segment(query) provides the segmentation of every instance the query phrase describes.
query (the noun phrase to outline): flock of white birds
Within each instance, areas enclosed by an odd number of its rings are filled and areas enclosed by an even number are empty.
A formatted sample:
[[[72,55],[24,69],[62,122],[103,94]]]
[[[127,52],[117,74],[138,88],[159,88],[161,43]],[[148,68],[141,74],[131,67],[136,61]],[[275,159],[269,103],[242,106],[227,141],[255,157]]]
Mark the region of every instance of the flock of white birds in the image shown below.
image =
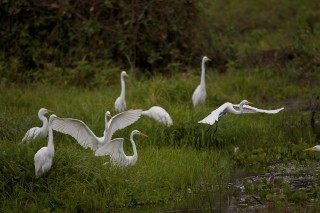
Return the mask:
[[[97,137],[83,121],[72,118],[61,118],[53,114],[47,119],[45,115],[54,111],[43,108],[39,109],[38,116],[43,123],[42,127],[34,127],[28,130],[22,140],[22,142],[29,142],[37,138],[43,138],[48,136],[48,145],[37,151],[34,157],[35,174],[36,178],[49,171],[52,165],[54,154],[53,130],[72,136],[79,144],[85,148],[89,148],[95,152],[95,156],[104,156],[109,155],[111,160],[112,165],[123,166],[127,166],[134,165],[137,161],[138,155],[135,143],[133,137],[135,135],[139,135],[147,137],[146,135],[137,130],[132,131],[130,135],[130,139],[133,149],[133,156],[126,156],[123,148],[124,138],[116,138],[112,139],[112,135],[118,130],[122,129],[136,122],[142,115],[147,116],[164,125],[169,126],[174,123],[166,110],[159,106],[154,106],[149,109],[144,111],[139,109],[133,110],[127,110],[125,96],[125,77],[128,77],[126,71],[122,71],[120,76],[121,90],[120,96],[116,99],[114,107],[118,114],[112,117],[108,110],[105,114],[105,125],[104,132],[102,137]],[[276,114],[285,108],[266,110],[249,106],[250,102],[244,99],[240,104],[225,103],[213,111],[207,117],[197,122],[212,125],[218,122],[220,117],[228,113],[232,114],[255,113],[259,113]],[[198,107],[204,103],[206,98],[205,73],[205,63],[211,59],[204,55],[201,65],[201,79],[200,83],[195,90],[192,96],[192,100],[194,107]],[[311,148],[305,149],[305,151],[311,150],[316,151],[320,151],[320,146],[316,146]]]

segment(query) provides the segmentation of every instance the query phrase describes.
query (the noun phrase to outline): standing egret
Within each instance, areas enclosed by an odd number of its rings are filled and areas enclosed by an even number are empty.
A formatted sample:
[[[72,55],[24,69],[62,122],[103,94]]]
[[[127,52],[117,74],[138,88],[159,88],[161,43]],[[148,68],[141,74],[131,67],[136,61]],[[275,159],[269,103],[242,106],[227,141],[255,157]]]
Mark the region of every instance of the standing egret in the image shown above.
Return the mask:
[[[115,131],[122,129],[132,124],[138,120],[141,116],[142,110],[130,110],[123,112],[119,113],[111,118],[108,123],[108,117],[111,117],[109,110],[105,114],[105,124],[104,135],[101,137],[97,137],[89,128],[83,121],[77,119],[69,118],[65,118],[62,120],[55,120],[52,125],[52,128],[56,131],[69,135],[76,139],[79,144],[85,148],[89,148],[95,151],[98,148],[109,141],[110,141],[112,136]]]
[[[305,151],[316,151],[320,152],[320,145],[316,145],[316,146],[309,148],[303,150]]]
[[[205,79],[205,62],[210,61],[210,59],[206,56],[204,56],[202,60],[201,67],[201,79],[200,83],[195,90],[193,94],[192,99],[194,107],[201,106],[199,105],[203,104],[206,98],[206,94]]]
[[[46,147],[42,147],[42,148],[38,150],[34,156],[35,175],[37,179],[38,178],[43,174],[47,172],[51,169],[53,157],[55,152],[54,148],[53,133],[52,126],[51,126],[53,121],[56,119],[62,119],[53,114],[52,114],[49,119],[48,128],[48,144]]]
[[[39,138],[43,138],[47,136],[48,134],[48,120],[45,115],[46,114],[50,112],[52,113],[53,111],[43,108],[41,108],[38,112],[38,118],[43,122],[42,127],[34,127],[29,129],[26,133],[22,140],[22,142],[29,142],[32,140]]]
[[[275,114],[279,112],[284,109],[283,107],[275,110],[268,110],[260,109],[250,106],[247,105],[249,104],[253,104],[246,100],[243,100],[243,101],[236,105],[228,102],[223,104],[206,117],[200,121],[197,122],[212,125],[219,119],[219,118],[228,113],[233,114],[253,113],[260,113]]]
[[[126,110],[125,92],[125,82],[124,77],[128,77],[127,73],[125,72],[127,71],[122,71],[120,76],[121,84],[121,91],[120,96],[116,99],[115,104],[115,110],[118,112],[122,112]]]
[[[147,116],[154,119],[155,120],[160,123],[164,124],[168,126],[171,126],[173,124],[172,120],[170,116],[166,110],[159,106],[154,106],[147,110],[143,111],[142,114],[143,115]]]
[[[133,149],[133,156],[127,156],[124,152],[123,146],[124,138],[118,138],[114,139],[100,147],[100,148],[96,150],[95,155],[96,156],[101,156],[110,155],[111,159],[111,163],[114,165],[123,166],[130,166],[134,165],[137,161],[138,157],[138,155],[135,142],[134,143],[133,136],[136,134],[147,137],[146,135],[137,130],[133,130],[130,135],[130,139]]]

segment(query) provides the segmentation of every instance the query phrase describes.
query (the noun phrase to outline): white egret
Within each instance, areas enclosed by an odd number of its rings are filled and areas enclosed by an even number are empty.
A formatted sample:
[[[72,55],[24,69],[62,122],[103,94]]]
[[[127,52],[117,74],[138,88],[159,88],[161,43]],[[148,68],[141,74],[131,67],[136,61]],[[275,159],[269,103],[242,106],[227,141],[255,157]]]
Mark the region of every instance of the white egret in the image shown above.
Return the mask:
[[[249,104],[253,104],[246,100],[243,100],[243,101],[236,105],[228,102],[223,104],[206,117],[200,121],[198,121],[198,123],[202,123],[212,125],[222,116],[228,113],[233,114],[253,113],[260,113],[275,114],[279,112],[284,109],[283,107],[278,109],[272,110],[268,110],[260,109],[250,106],[247,105]]]
[[[48,126],[48,145],[45,147],[43,147],[37,151],[34,157],[35,174],[36,178],[38,178],[43,174],[47,172],[51,169],[53,157],[55,152],[54,148],[53,133],[52,126],[51,126],[53,121],[56,119],[62,119],[53,114],[52,114],[49,119]]]
[[[201,67],[201,79],[200,83],[195,90],[193,94],[192,99],[194,107],[201,106],[199,105],[203,104],[206,98],[206,94],[205,79],[205,62],[210,61],[210,59],[206,56],[204,56],[202,60]]]
[[[169,126],[173,124],[173,122],[170,116],[166,110],[159,106],[154,106],[147,110],[143,111],[142,114],[143,115],[147,116],[151,118],[152,118],[158,122],[166,125]]]
[[[111,117],[109,110],[105,114],[105,124],[104,135],[101,137],[97,137],[89,128],[83,121],[77,119],[69,118],[65,118],[62,120],[55,120],[52,125],[54,130],[71,136],[76,139],[79,144],[85,148],[89,148],[95,151],[98,148],[109,141],[110,141],[112,136],[115,131],[122,129],[132,124],[138,120],[141,116],[142,110],[130,110],[123,112],[119,113],[111,118],[108,123],[108,117]]]
[[[38,112],[38,117],[42,122],[42,127],[34,127],[29,129],[26,133],[22,140],[22,142],[29,142],[32,140],[39,138],[43,138],[47,136],[48,134],[48,120],[45,115],[46,114],[50,112],[51,113],[54,111],[50,110],[49,110],[45,108],[41,108]]]
[[[135,142],[134,143],[133,136],[136,134],[147,137],[146,135],[137,130],[133,130],[130,135],[130,139],[133,149],[133,156],[127,156],[124,152],[123,146],[124,138],[118,138],[114,139],[100,147],[100,148],[96,150],[95,155],[96,156],[101,156],[110,155],[112,165],[123,166],[130,166],[134,165],[137,161],[138,157],[138,155]]]
[[[124,77],[128,77],[127,73],[125,72],[127,71],[122,71],[120,76],[121,86],[121,91],[120,96],[116,99],[115,104],[115,110],[118,112],[122,112],[126,110],[125,92],[125,82]]]
[[[309,148],[303,150],[305,151],[316,151],[320,152],[320,145],[316,145],[316,146]]]

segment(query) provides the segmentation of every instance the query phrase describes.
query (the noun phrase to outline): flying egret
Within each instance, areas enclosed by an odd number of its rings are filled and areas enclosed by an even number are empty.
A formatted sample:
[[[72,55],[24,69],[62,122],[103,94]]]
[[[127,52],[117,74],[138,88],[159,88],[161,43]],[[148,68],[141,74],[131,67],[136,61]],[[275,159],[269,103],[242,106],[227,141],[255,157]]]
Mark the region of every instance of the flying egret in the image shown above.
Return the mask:
[[[101,146],[106,143],[110,141],[112,136],[115,131],[122,129],[132,124],[138,120],[141,116],[142,110],[130,110],[123,112],[119,113],[111,118],[108,123],[108,117],[111,117],[109,110],[105,114],[105,124],[104,135],[101,137],[97,137],[89,128],[83,121],[77,119],[71,118],[65,118],[62,120],[54,120],[52,127],[54,130],[71,136],[76,139],[79,144],[85,148],[89,148],[88,147],[94,151]]]
[[[316,145],[316,146],[309,148],[303,150],[305,151],[316,151],[320,152],[320,145]]]
[[[247,105],[249,104],[253,104],[246,100],[244,100],[238,104],[233,104],[228,102],[223,104],[206,117],[200,121],[197,122],[212,125],[219,119],[219,118],[228,113],[233,114],[253,113],[260,113],[275,114],[279,112],[284,109],[283,107],[278,109],[272,110],[268,110],[260,109]]]
[[[115,110],[118,112],[122,112],[126,110],[125,92],[125,82],[124,77],[129,77],[126,72],[127,71],[122,71],[120,76],[121,84],[121,91],[120,96],[116,99],[115,104]]]
[[[95,155],[96,156],[101,156],[110,155],[111,159],[111,163],[114,165],[123,166],[130,166],[134,165],[137,161],[138,157],[138,155],[135,142],[134,143],[133,136],[136,134],[147,137],[146,135],[137,130],[133,130],[130,135],[130,139],[133,149],[133,156],[127,156],[124,152],[123,146],[124,138],[118,138],[114,139],[100,147],[100,148],[96,150]]]
[[[43,122],[42,127],[34,127],[29,129],[26,133],[22,140],[22,142],[29,142],[32,140],[39,138],[43,138],[47,136],[48,134],[48,120],[45,115],[46,114],[50,112],[51,113],[54,111],[50,110],[49,110],[45,108],[41,108],[38,112],[38,118]]]
[[[142,114],[143,115],[147,116],[154,119],[155,120],[160,123],[164,124],[168,126],[171,126],[173,124],[172,120],[170,116],[166,110],[159,106],[154,106],[147,110],[143,111]]]
[[[206,56],[204,56],[202,60],[201,67],[201,79],[200,83],[195,90],[193,94],[192,99],[194,107],[201,106],[199,105],[203,104],[206,98],[206,94],[205,79],[205,62],[210,61],[210,59]]]
[[[53,157],[55,152],[54,148],[53,133],[52,126],[51,126],[53,121],[56,119],[63,119],[58,117],[54,114],[52,114],[49,119],[48,128],[48,145],[45,147],[43,147],[37,151],[34,157],[35,174],[36,178],[38,178],[43,174],[47,172],[51,169]]]

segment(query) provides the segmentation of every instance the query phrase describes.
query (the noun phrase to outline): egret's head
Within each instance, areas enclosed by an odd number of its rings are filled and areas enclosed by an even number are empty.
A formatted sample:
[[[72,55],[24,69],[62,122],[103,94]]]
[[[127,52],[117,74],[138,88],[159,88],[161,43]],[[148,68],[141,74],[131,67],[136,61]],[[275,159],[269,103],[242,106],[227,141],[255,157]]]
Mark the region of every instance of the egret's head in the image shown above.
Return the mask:
[[[206,56],[204,56],[203,59],[204,63],[205,62],[212,60]]]
[[[112,117],[110,111],[108,111],[105,113],[105,118],[108,119],[106,118],[111,118]]]
[[[305,151],[316,151],[320,152],[320,145],[316,145],[316,146],[309,148],[303,150]]]
[[[133,130],[131,134],[133,135],[137,134],[145,137],[149,137],[148,136],[144,134],[137,130],[134,130],[134,132]]]
[[[52,114],[49,118],[49,123],[53,123],[51,122],[55,119],[63,120],[63,118],[56,116],[58,115]]]
[[[127,71],[122,71],[121,73],[121,77],[129,77],[129,75],[125,72]]]
[[[41,108],[38,112],[38,115],[41,116],[42,116],[48,113],[53,113],[53,111],[45,108]]]
[[[245,105],[250,105],[251,104],[252,106],[253,103],[246,100],[244,100],[240,102],[240,105],[244,106]]]

